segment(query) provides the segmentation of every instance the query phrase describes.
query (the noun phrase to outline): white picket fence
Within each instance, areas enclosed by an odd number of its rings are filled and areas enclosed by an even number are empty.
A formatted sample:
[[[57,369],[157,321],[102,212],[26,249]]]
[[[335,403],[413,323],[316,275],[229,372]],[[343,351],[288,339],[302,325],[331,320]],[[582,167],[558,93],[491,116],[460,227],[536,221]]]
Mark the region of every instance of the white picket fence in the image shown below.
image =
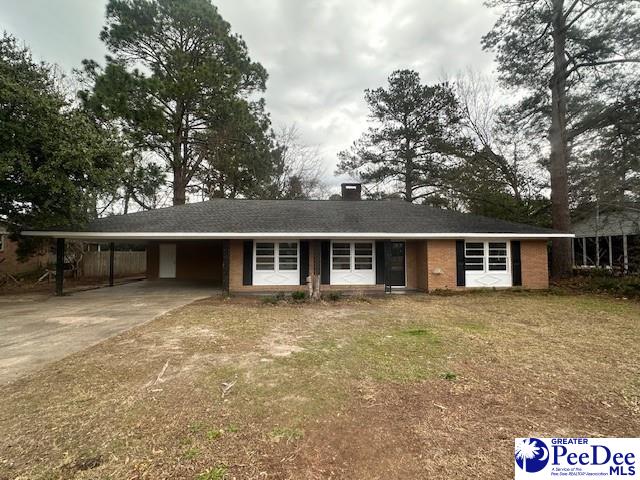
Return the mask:
[[[146,252],[132,251],[116,251],[114,254],[114,275],[119,277],[146,274]],[[83,253],[80,269],[81,273],[84,277],[104,277],[109,275],[109,265],[110,251],[93,251]]]

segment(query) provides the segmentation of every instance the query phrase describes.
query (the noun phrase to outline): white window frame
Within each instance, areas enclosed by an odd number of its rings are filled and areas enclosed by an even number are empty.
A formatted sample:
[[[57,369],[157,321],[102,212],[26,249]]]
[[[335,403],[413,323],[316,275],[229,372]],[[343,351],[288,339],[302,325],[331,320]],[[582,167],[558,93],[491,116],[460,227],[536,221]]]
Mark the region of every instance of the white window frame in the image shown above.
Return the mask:
[[[465,256],[465,283],[467,287],[482,287],[486,288],[497,287],[512,287],[511,256],[511,240],[499,238],[488,238],[486,239],[471,239],[465,240],[464,252]],[[506,243],[506,270],[489,270],[489,243]],[[483,270],[466,270],[466,259],[467,243],[483,243]]]
[[[376,242],[368,240],[341,240],[332,240],[330,246],[330,283],[333,285],[376,285]],[[334,247],[334,243],[345,244],[349,244],[350,254],[350,269],[333,269]],[[355,243],[371,244],[371,269],[355,269]]]
[[[511,273],[511,241],[499,239],[483,240],[479,240],[473,239],[469,241],[465,240],[465,246],[464,250],[465,258],[465,272],[486,273]],[[490,270],[489,265],[489,247],[490,243],[505,243],[506,247],[506,270]],[[467,247],[467,243],[483,243],[483,266],[482,270],[466,270]],[[478,256],[471,256],[468,258],[481,258]]]
[[[253,275],[253,285],[269,286],[284,285],[299,285],[300,281],[300,241],[291,239],[271,239],[267,240],[253,241],[253,259],[252,263]],[[265,244],[274,244],[274,266],[273,270],[257,270],[257,247],[258,243]],[[297,261],[295,270],[280,270],[280,243],[296,243],[296,257]]]

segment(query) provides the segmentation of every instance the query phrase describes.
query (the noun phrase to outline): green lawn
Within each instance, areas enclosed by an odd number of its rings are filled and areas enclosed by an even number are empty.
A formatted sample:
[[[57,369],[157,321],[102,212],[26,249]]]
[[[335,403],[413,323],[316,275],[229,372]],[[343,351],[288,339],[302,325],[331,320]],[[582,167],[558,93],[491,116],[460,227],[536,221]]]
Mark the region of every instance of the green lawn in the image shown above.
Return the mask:
[[[509,292],[485,292],[450,296],[423,295],[344,300],[333,303],[268,305],[257,299],[213,299],[193,304],[50,366],[0,390],[0,479],[113,478],[260,479],[513,478],[513,437],[530,436],[636,436],[640,428],[640,304],[603,297]]]

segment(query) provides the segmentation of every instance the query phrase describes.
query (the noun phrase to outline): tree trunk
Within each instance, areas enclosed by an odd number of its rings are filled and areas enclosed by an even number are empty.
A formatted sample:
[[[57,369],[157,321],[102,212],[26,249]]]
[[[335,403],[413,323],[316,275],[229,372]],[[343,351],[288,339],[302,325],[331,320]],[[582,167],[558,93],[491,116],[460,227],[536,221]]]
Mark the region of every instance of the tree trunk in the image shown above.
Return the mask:
[[[554,229],[565,232],[570,230],[569,198],[568,191],[568,153],[566,123],[567,104],[566,93],[567,62],[566,55],[566,20],[564,16],[564,0],[553,0],[553,16],[554,72],[550,82],[552,97],[552,120],[549,135],[551,149],[550,156],[550,168],[552,211],[552,225]],[[552,278],[557,279],[571,275],[571,240],[567,238],[552,239],[552,261],[551,270]]]
[[[413,202],[413,180],[414,172],[413,163],[412,159],[408,158],[405,161],[405,200],[410,203]]]
[[[186,160],[183,154],[183,148],[185,141],[183,134],[183,126],[184,106],[183,102],[178,102],[176,117],[174,138],[172,147],[173,159],[173,205],[182,205],[186,203],[187,171],[186,164]]]
[[[174,179],[173,180],[173,205],[182,205],[186,203],[186,182],[184,170],[181,166],[179,167],[174,167],[173,170]]]
[[[129,208],[130,196],[130,192],[128,187],[125,187],[125,192],[123,198],[123,214],[128,214]]]

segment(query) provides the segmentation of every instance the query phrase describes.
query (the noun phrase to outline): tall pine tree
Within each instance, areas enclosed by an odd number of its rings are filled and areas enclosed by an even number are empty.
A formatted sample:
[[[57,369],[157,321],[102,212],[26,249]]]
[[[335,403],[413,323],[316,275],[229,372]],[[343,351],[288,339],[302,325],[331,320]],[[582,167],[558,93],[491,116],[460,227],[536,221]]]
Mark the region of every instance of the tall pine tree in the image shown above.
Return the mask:
[[[135,148],[155,153],[163,160],[172,176],[174,204],[185,204],[187,188],[199,171],[208,154],[206,147],[212,133],[220,131],[230,116],[238,117],[237,108],[244,108],[247,115],[252,113],[249,102],[241,100],[264,91],[267,74],[263,67],[250,59],[246,45],[240,36],[231,33],[230,26],[208,0],[109,0],[106,12],[106,24],[100,36],[111,53],[103,69],[94,61],[85,61],[85,70],[94,83],[93,90],[82,95],[86,105],[103,118],[118,119],[125,134],[132,139]]]
[[[448,84],[423,85],[417,72],[409,70],[400,70],[392,73],[388,80],[388,87],[365,91],[365,99],[369,107],[371,126],[349,151],[340,152],[337,173],[347,173],[359,177],[365,184],[386,185],[392,194],[400,194],[405,201],[412,202],[436,196],[444,186],[442,181],[447,167],[447,155],[459,152],[466,143],[460,132],[460,114],[456,97]]]
[[[562,231],[570,231],[569,177],[570,142],[591,128],[600,127],[606,118],[605,110],[593,115],[586,115],[590,98],[598,96],[603,84],[624,79],[628,74],[629,66],[640,61],[640,23],[637,0],[488,0],[488,5],[501,8],[503,12],[491,31],[483,39],[484,48],[495,52],[501,78],[505,85],[524,91],[527,95],[521,106],[532,120],[543,123],[548,131],[550,148],[549,163],[551,190],[553,227]],[[568,275],[571,270],[571,239],[553,239],[552,260],[552,275],[557,278]]]

